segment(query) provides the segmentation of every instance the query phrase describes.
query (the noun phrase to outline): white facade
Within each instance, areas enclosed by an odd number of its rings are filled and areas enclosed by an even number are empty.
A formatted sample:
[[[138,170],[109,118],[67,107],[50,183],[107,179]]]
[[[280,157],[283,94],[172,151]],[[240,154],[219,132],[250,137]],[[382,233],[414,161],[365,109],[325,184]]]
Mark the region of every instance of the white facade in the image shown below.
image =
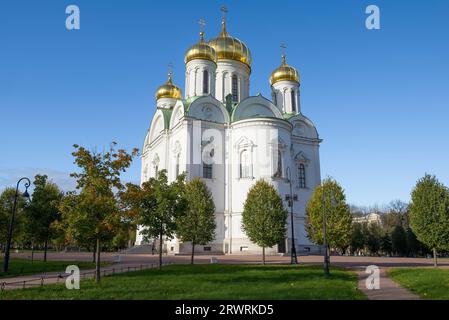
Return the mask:
[[[370,224],[372,223],[377,224],[380,226],[382,226],[382,222],[381,215],[377,213],[373,212],[374,213],[369,213],[363,216],[357,217],[353,217],[353,222],[356,223],[365,223]]]
[[[203,178],[212,193],[216,208],[216,225],[215,240],[210,244],[196,248],[196,252],[229,254],[260,253],[261,249],[249,240],[242,229],[242,213],[248,190],[259,179],[265,179],[274,185],[283,199],[290,193],[289,173],[291,177],[293,192],[298,198],[293,207],[295,243],[298,254],[316,251],[317,247],[310,242],[305,233],[304,224],[306,204],[316,186],[320,184],[319,137],[314,124],[300,112],[299,83],[292,81],[279,81],[271,86],[275,102],[260,96],[249,96],[250,67],[242,62],[229,59],[218,59],[215,65],[213,61],[197,59],[186,63],[185,98],[176,100],[164,98],[165,102],[157,101],[157,108],[146,136],[142,154],[142,182],[154,177],[158,170],[167,169],[169,180],[174,180],[178,173],[187,172],[187,180],[197,176]],[[280,244],[267,250],[268,254],[289,253],[291,245],[290,209],[284,201],[289,213],[286,238]],[[187,253],[191,251],[190,243],[182,243],[176,239],[168,239],[165,243],[168,253]],[[204,69],[208,74],[208,90],[204,90]],[[136,245],[146,243],[138,233]],[[238,82],[237,98],[233,77]]]

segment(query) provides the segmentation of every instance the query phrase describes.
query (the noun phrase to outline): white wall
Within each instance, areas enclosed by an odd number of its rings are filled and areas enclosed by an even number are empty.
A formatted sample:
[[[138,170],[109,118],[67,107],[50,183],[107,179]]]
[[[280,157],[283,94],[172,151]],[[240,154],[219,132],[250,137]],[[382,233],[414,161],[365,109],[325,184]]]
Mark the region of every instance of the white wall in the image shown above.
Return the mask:
[[[186,67],[185,98],[210,94],[215,97],[216,79],[216,69],[217,67],[215,63],[209,60],[205,60],[195,59],[187,63]],[[209,93],[203,93],[203,76],[206,69],[209,75]]]
[[[225,99],[228,94],[232,94],[232,76],[236,74],[238,81],[239,102],[243,100],[249,96],[249,81],[250,71],[249,67],[242,63],[234,60],[220,59],[217,64],[216,75],[216,86],[215,95],[216,99],[222,102],[225,102]]]

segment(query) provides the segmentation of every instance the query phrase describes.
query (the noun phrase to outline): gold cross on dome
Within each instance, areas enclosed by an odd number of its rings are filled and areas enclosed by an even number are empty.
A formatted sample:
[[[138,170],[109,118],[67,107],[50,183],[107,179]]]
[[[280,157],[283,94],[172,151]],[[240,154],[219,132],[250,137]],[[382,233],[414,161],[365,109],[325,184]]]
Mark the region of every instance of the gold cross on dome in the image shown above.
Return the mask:
[[[223,5],[220,10],[221,10],[223,14],[223,18],[226,18],[226,13],[227,15],[228,11],[227,7]]]
[[[284,51],[286,47],[285,43],[281,42],[280,46],[282,49],[283,55],[284,53]]]
[[[284,42],[281,42],[280,46],[282,49],[282,64],[285,64],[285,50],[286,46]]]
[[[168,65],[169,72],[168,73],[168,83],[171,83],[172,81],[172,69],[173,65],[174,64],[170,63]]]
[[[200,31],[203,32],[204,30],[204,28],[206,24],[204,19],[202,18],[201,18],[198,23],[199,23],[200,27]]]

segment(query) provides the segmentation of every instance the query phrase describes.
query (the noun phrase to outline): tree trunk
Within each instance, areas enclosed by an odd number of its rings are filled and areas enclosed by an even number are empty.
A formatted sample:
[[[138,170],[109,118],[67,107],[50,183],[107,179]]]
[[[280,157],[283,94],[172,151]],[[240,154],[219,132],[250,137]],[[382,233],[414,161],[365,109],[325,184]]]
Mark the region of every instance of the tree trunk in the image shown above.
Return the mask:
[[[324,272],[325,276],[329,276],[330,272],[329,270],[330,258],[330,247],[328,246],[325,247],[324,260]]]
[[[96,262],[96,283],[98,284],[100,281],[101,274],[100,265],[100,251],[101,253],[100,244],[100,236],[97,236],[96,247],[96,255],[97,253]]]
[[[437,256],[437,251],[435,247],[433,250],[434,264],[435,269],[438,265]]]
[[[162,247],[163,249],[162,240],[163,236],[162,223],[161,225],[159,237],[159,269],[163,268],[162,267]]]
[[[264,250],[262,250],[263,256],[263,265],[267,264],[266,263],[265,256],[265,247],[261,248]]]
[[[48,239],[46,239],[44,243],[44,262],[47,262],[47,253],[48,243]]]
[[[32,246],[31,260],[33,263],[34,259],[34,243]]]
[[[92,263],[94,263],[95,265],[96,261],[96,244],[94,244],[93,249]]]
[[[194,255],[195,243],[196,242],[192,241],[192,246],[191,261],[192,266],[194,263]]]

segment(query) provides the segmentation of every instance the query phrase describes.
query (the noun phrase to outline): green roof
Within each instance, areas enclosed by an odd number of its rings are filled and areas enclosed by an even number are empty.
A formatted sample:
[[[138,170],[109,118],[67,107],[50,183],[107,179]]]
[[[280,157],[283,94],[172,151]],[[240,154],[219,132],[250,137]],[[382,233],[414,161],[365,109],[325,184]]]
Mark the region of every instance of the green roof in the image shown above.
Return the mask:
[[[158,110],[161,110],[163,114],[164,120],[164,129],[169,129],[171,116],[173,111],[173,109],[169,108],[171,109],[162,108],[158,108]]]
[[[196,100],[202,96],[192,96],[187,99],[183,100],[182,101],[185,107],[185,112],[187,113],[189,108],[191,104],[192,103]]]

